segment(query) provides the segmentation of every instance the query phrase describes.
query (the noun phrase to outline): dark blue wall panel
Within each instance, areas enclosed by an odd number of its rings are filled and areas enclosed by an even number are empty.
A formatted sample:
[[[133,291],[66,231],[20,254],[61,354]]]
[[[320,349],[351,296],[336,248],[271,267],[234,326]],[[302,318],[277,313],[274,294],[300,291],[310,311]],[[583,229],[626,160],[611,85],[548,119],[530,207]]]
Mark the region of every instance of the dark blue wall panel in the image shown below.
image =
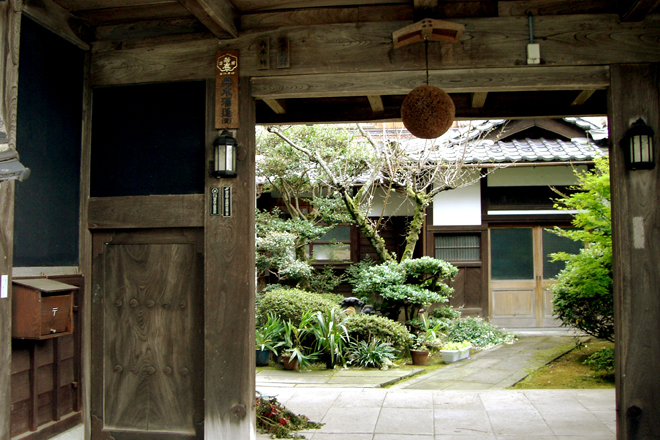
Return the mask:
[[[93,94],[91,172],[91,197],[204,193],[205,176],[205,126],[206,86],[204,81],[107,87],[95,89]]]
[[[80,196],[80,169],[84,52],[27,18],[23,16],[21,30],[19,75],[17,148],[22,163],[33,171],[29,179],[16,185],[14,244],[14,266],[69,266],[78,264],[79,210]]]

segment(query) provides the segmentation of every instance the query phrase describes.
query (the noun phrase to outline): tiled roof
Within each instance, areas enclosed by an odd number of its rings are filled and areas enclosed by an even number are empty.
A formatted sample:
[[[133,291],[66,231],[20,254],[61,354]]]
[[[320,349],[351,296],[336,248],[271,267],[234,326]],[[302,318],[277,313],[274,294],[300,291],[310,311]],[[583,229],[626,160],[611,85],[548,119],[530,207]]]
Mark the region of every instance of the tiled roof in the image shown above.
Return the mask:
[[[596,158],[607,154],[607,149],[599,146],[593,141],[587,138],[576,138],[566,141],[559,139],[545,139],[545,138],[504,141],[486,140],[482,137],[507,122],[503,120],[491,120],[476,123],[467,127],[455,128],[438,139],[428,141],[417,139],[406,142],[408,150],[412,155],[419,154],[428,154],[429,142],[433,142],[432,152],[428,159],[453,162],[464,158],[464,163],[469,163],[544,162],[590,161]],[[594,125],[585,126],[588,122],[580,120],[580,127],[584,129],[599,129]]]

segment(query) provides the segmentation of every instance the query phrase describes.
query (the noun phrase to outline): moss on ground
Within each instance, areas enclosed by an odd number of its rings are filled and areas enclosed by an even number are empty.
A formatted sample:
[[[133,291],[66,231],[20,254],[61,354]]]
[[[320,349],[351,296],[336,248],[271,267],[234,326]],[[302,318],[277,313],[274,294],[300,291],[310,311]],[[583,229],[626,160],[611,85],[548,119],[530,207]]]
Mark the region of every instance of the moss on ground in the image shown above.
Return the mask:
[[[601,348],[613,347],[612,343],[605,341],[593,340],[572,350],[545,366],[533,372],[527,377],[509,389],[575,389],[598,388],[615,388],[614,376],[604,372],[596,371],[583,363],[586,358]]]

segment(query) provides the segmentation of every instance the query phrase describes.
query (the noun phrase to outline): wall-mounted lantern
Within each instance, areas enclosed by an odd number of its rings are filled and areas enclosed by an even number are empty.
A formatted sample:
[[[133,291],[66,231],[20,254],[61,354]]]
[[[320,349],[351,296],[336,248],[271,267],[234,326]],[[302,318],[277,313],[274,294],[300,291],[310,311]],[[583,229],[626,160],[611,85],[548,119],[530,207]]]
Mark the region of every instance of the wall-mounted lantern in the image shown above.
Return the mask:
[[[223,130],[219,137],[214,140],[214,169],[212,175],[216,178],[237,177],[236,168],[237,144],[236,140],[227,130]]]
[[[654,142],[654,131],[640,118],[633,124],[622,139],[620,145],[624,150],[626,165],[629,170],[652,169],[655,167]]]

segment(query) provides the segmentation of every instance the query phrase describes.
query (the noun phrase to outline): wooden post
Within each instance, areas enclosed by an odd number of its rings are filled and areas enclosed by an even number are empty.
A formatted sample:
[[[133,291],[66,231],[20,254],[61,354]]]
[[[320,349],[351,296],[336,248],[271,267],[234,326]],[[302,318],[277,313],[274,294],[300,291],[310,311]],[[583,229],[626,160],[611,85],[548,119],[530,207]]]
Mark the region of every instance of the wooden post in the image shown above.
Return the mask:
[[[630,171],[625,168],[623,151],[619,145],[620,140],[634,121],[641,117],[654,129],[657,158],[660,127],[660,102],[659,95],[660,65],[656,64],[612,65],[608,110],[610,137],[610,154],[615,314],[617,414],[617,439],[626,440],[656,438],[660,429],[660,407],[657,400],[660,393],[660,380],[656,377],[660,360],[660,269],[658,262],[660,251],[660,166],[656,165],[655,169]]]
[[[0,285],[7,285],[0,296],[0,439],[10,439],[11,388],[11,337],[12,333],[11,322],[11,275],[13,260],[14,190],[15,182],[0,182],[0,281]],[[20,37],[20,25],[22,2],[18,0],[0,2],[0,114],[5,130],[10,148],[16,148],[17,95],[18,87],[18,56]]]
[[[204,428],[205,438],[214,440],[255,439],[255,347],[254,342],[255,270],[254,231],[255,192],[255,104],[250,95],[250,80],[241,76],[239,90],[240,127],[235,135],[238,142],[237,178],[217,179],[209,176],[213,153],[213,140],[219,133],[214,129],[215,81],[209,81],[207,88],[207,104],[207,166],[205,216],[205,324],[205,415]],[[222,200],[227,193],[224,189],[229,188],[232,201],[230,215],[223,209],[216,211],[211,209],[211,190],[218,188]]]

